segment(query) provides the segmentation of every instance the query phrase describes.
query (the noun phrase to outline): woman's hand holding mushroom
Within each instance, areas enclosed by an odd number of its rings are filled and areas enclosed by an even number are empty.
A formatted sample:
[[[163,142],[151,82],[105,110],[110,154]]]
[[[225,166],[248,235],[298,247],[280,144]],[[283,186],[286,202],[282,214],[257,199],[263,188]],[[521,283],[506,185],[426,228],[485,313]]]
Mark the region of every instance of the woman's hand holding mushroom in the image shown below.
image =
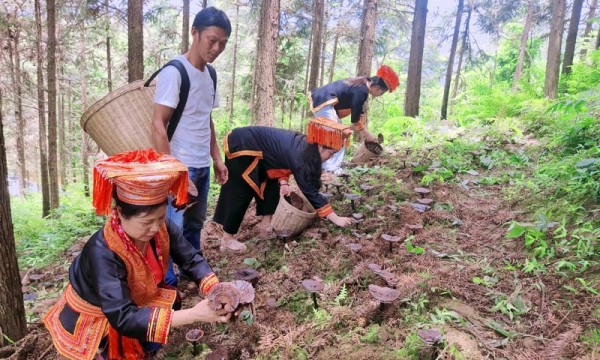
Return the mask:
[[[213,310],[209,305],[209,299],[204,299],[196,304],[195,306],[190,309],[194,313],[195,322],[204,322],[208,323],[221,322],[228,322],[233,314],[224,309],[217,310]]]
[[[338,216],[335,212],[333,212],[328,215],[327,214],[327,219],[334,223],[335,224],[341,227],[344,227],[349,225],[352,223],[352,219],[348,217],[342,217]]]

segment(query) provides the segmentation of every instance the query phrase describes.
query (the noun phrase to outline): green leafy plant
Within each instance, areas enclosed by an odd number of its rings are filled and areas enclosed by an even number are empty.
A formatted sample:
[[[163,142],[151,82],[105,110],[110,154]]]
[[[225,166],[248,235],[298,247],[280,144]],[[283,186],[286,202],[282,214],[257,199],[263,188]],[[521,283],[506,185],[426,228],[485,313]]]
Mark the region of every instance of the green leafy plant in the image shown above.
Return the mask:
[[[346,300],[348,296],[348,291],[345,283],[343,283],[341,288],[340,291],[336,297],[335,296],[334,302],[337,306],[341,306]]]

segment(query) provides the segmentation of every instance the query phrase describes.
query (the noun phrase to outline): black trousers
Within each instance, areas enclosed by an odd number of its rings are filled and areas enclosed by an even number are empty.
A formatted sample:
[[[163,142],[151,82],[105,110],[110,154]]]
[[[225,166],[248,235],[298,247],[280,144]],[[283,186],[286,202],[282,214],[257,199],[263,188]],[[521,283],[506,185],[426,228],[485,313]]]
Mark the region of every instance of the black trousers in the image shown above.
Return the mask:
[[[224,231],[230,234],[236,234],[238,231],[250,202],[254,197],[256,204],[256,216],[275,214],[279,199],[279,186],[278,179],[268,179],[266,172],[260,160],[257,166],[259,180],[259,184],[266,180],[266,185],[264,191],[264,201],[258,195],[242,177],[242,173],[247,169],[255,158],[251,156],[241,156],[239,157],[225,160],[225,164],[228,169],[229,175],[228,180],[221,188],[213,220],[217,223],[223,226]]]

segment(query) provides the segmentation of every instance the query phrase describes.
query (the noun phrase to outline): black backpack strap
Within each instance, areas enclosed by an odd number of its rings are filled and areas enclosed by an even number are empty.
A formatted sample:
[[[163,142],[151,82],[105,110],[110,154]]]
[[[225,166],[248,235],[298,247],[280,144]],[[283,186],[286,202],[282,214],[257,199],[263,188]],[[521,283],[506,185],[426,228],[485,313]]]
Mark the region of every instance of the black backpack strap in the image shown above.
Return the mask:
[[[168,66],[175,66],[180,73],[182,81],[179,94],[179,101],[177,106],[173,112],[168,124],[167,128],[167,132],[168,140],[170,141],[172,137],[181,118],[184,109],[186,105],[189,93],[190,87],[190,82],[189,77],[185,68],[183,64],[179,60],[173,59],[166,64],[160,69],[155,72],[151,76],[143,86],[148,87],[152,81],[158,74],[163,69]]]
[[[214,90],[213,100],[216,95],[217,81],[217,75],[216,71],[214,67],[208,64],[206,64],[207,69],[208,67],[209,74],[213,82]]]

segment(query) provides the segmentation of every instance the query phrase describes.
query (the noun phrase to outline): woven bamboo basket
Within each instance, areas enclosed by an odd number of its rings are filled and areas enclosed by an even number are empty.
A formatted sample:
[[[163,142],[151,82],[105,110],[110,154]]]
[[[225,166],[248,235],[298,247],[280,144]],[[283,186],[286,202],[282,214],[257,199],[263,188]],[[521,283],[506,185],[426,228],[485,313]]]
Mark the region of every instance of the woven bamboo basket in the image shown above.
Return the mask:
[[[153,146],[151,134],[151,122],[154,104],[155,82],[151,83],[149,87],[144,87],[144,80],[137,80],[110,93],[95,103],[82,115],[80,123],[85,132],[89,134],[99,146],[101,150],[109,156],[120,152],[149,148]]]
[[[367,141],[365,140],[360,146],[351,161],[352,163],[357,164],[365,164],[371,159],[378,156],[383,152],[383,148],[379,143]]]
[[[271,227],[276,234],[281,234],[287,237],[295,235],[301,232],[313,223],[316,218],[316,211],[304,196],[298,193],[292,192],[292,196],[296,196],[302,203],[302,210],[299,209],[291,204],[282,196],[279,201],[277,208],[271,220]]]

